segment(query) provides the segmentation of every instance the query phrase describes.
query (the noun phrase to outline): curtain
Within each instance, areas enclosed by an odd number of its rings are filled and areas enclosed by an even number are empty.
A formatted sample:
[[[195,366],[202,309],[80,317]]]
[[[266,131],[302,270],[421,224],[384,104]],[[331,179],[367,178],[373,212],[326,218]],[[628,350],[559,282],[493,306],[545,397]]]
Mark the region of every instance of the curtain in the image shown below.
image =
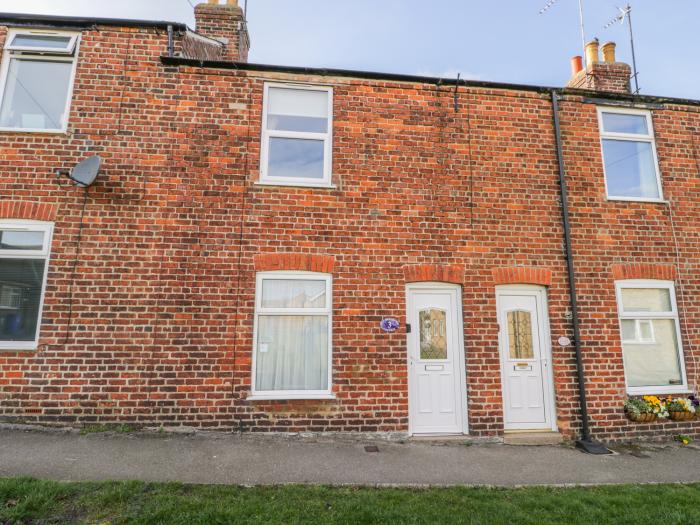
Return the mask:
[[[301,390],[326,390],[328,386],[328,315],[260,315],[258,319],[258,337],[256,363],[256,391]]]

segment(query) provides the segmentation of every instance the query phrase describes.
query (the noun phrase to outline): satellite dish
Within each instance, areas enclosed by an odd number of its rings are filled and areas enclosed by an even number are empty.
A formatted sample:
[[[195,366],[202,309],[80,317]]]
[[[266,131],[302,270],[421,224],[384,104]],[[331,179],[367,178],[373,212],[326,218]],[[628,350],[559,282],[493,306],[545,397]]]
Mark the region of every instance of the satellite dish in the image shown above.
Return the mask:
[[[69,178],[75,182],[78,186],[85,187],[91,186],[94,182],[99,172],[102,162],[102,160],[100,156],[95,155],[87,158],[77,164],[74,168],[68,175]]]

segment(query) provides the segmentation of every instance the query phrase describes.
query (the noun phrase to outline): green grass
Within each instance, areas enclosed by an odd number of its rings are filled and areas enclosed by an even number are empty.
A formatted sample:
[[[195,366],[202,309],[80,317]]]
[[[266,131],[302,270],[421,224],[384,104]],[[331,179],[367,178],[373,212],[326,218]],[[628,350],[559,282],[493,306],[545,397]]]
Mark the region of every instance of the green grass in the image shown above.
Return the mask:
[[[90,425],[86,425],[81,428],[80,433],[84,435],[98,433],[112,432],[121,433],[130,433],[135,432],[137,428],[127,424],[114,424],[110,425],[102,424],[92,424]]]
[[[170,525],[223,524],[436,524],[647,524],[682,525],[700,523],[700,485],[633,485],[590,488],[536,488],[514,489],[464,488],[406,489],[338,488],[315,486],[292,486],[247,488],[234,486],[194,486],[178,484],[153,484],[138,482],[62,483],[21,478],[0,479],[0,524],[166,524]]]

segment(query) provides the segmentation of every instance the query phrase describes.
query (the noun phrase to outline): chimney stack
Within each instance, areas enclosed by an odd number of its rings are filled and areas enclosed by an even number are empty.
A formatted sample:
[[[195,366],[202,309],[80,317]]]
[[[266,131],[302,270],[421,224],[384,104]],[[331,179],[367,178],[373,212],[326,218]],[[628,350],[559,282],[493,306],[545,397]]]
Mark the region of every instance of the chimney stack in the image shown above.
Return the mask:
[[[250,42],[243,11],[236,0],[226,0],[223,5],[217,0],[207,0],[207,3],[200,3],[195,8],[196,31],[200,34],[219,41],[224,44],[224,50],[221,59],[229,61],[247,62]]]
[[[630,65],[620,62],[616,62],[615,53],[615,43],[608,42],[602,46],[603,62],[600,61],[599,52],[599,42],[597,38],[585,45],[586,68],[579,67],[573,63],[578,57],[572,58],[572,76],[565,87],[579,89],[626,94],[631,94],[630,82],[631,70]]]

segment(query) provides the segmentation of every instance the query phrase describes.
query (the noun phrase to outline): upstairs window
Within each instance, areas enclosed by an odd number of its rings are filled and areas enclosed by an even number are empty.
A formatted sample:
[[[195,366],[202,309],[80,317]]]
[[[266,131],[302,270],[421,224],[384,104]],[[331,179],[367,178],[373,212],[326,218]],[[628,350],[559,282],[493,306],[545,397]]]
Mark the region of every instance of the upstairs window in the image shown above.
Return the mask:
[[[14,221],[0,222],[0,349],[27,350],[36,349],[38,340],[42,306],[51,238],[52,226],[46,223]]]
[[[646,111],[599,108],[599,118],[607,194],[610,199],[662,201],[662,195],[657,157],[650,113]]]
[[[678,318],[673,283],[664,281],[620,281],[616,283],[621,337],[627,386],[629,394],[655,394],[681,392],[687,390]]]
[[[6,42],[2,64],[0,68],[0,129],[18,131],[66,131],[72,88],[76,65],[76,52],[78,33],[72,33],[34,30],[10,30]]]
[[[265,84],[264,97],[261,170],[261,183],[286,185],[331,186],[332,89],[323,87],[276,84]]]

